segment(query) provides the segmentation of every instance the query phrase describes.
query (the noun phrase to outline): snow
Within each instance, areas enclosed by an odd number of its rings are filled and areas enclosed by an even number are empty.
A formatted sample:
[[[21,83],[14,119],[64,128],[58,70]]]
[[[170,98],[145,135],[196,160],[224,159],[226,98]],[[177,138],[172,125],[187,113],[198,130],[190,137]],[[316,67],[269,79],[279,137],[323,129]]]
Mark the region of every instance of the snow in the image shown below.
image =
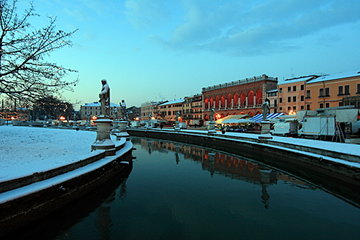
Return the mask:
[[[326,141],[316,140],[310,139],[296,138],[276,136],[272,136],[272,139],[269,141],[285,143],[313,148],[341,153],[352,154],[350,155],[360,156],[360,145],[356,144],[345,143],[341,143]],[[220,132],[215,132],[215,136],[222,137],[230,136],[246,138],[257,140],[260,136],[264,136],[264,134],[241,133],[233,132],[226,132],[224,135]],[[186,133],[186,132],[194,134],[206,134],[209,132],[206,130],[198,130],[182,129],[179,133]],[[161,131],[175,131],[172,129],[165,129],[165,128]]]
[[[173,104],[183,103],[184,101],[184,99],[176,99],[178,100],[169,101],[159,105],[159,106],[163,106]]]
[[[72,129],[64,129],[42,128],[14,126],[0,126],[0,182],[33,174],[35,172],[40,172],[45,171],[65,165],[73,163],[98,154],[99,150],[91,152],[91,145],[96,141],[96,132],[86,131],[76,131]]]
[[[290,83],[301,82],[303,81],[304,82],[309,80],[315,77],[313,76],[303,76],[305,77],[300,77],[296,78],[286,79],[279,82],[279,84],[283,84],[282,85]]]
[[[133,147],[132,143],[128,141],[125,141],[125,145],[122,149],[117,152],[115,156],[109,156],[80,168],[74,170],[42,181],[36,182],[32,184],[2,193],[0,195],[0,204],[32,193],[37,192],[55,185],[60,184],[68,180],[82,175],[86,173],[100,168],[110,162],[119,157],[128,151]],[[123,162],[127,165],[129,163]]]
[[[84,103],[86,104],[82,106],[86,107],[100,107],[101,105],[101,103],[99,102],[93,102],[91,103]],[[114,103],[110,103],[110,107],[120,107],[120,105]]]
[[[346,72],[344,73],[340,73],[327,75],[319,77],[315,79],[309,81],[308,84],[318,82],[320,82],[332,80],[345,78],[356,77],[360,77],[360,72]]]

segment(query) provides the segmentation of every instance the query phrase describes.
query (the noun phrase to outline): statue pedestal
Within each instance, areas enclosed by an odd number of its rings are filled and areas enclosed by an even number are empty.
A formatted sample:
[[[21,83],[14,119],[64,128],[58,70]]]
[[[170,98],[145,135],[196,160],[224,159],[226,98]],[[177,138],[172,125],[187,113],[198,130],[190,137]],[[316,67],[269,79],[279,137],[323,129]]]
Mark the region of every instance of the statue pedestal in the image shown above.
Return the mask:
[[[261,126],[261,134],[266,134],[270,133],[270,122],[268,121],[262,121],[260,122]]]
[[[208,133],[216,133],[215,124],[217,123],[214,121],[210,121],[208,127]]]
[[[125,120],[121,121],[113,121],[116,122],[116,129],[113,129],[113,132],[112,132],[116,137],[117,140],[119,140],[123,137],[125,137],[127,141],[128,139],[129,141],[129,135],[126,131],[126,129],[128,125],[128,121],[124,121]]]
[[[96,141],[92,144],[91,149],[94,150],[106,150],[108,156],[109,155],[115,155],[115,145],[112,141],[110,137],[110,133],[112,124],[113,121],[109,119],[105,118],[101,118],[95,121],[97,128],[97,134]]]
[[[175,131],[180,131],[181,130],[180,127],[179,121],[176,121],[174,128]]]

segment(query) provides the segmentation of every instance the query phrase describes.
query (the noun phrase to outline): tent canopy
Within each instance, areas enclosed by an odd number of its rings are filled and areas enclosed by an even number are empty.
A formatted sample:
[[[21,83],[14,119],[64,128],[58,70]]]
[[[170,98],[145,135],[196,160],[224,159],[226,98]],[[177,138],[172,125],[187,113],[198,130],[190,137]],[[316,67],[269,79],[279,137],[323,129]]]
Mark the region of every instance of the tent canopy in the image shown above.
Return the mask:
[[[271,113],[267,115],[266,120],[269,120],[277,118],[285,114],[283,113]],[[255,122],[260,122],[264,119],[261,118],[263,118],[263,114],[259,114],[249,119]]]
[[[234,123],[238,123],[237,121],[241,119],[245,118],[249,116],[248,114],[243,114],[239,115],[229,115],[223,118],[216,120],[216,123],[219,124],[225,124]]]

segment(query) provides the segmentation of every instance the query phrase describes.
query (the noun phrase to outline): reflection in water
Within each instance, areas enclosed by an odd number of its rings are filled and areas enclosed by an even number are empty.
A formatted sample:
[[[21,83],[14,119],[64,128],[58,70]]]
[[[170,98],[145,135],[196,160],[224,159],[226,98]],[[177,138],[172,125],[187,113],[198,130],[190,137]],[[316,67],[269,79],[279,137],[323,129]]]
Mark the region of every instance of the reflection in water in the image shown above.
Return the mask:
[[[270,195],[267,189],[271,184],[276,184],[278,179],[303,188],[315,189],[315,187],[295,178],[269,168],[262,164],[257,163],[248,159],[230,155],[228,153],[216,152],[213,150],[175,142],[163,141],[140,138],[136,138],[132,140],[135,144],[139,144],[149,152],[149,154],[153,151],[164,152],[171,151],[175,153],[175,160],[178,165],[180,161],[180,153],[184,156],[185,159],[189,159],[202,164],[202,169],[209,171],[210,175],[220,174],[230,178],[241,180],[256,184],[260,186],[260,195],[261,201],[266,209],[268,209],[270,204]]]
[[[90,210],[79,221],[68,223],[72,225],[63,230],[57,230],[57,235],[52,239],[207,239],[300,239],[357,239],[360,234],[360,210],[353,206],[301,180],[252,160],[204,148],[165,141],[132,137],[136,150],[132,153],[136,158],[130,177],[104,198],[101,203],[96,202],[97,208]],[[88,201],[89,205],[93,199],[89,197]]]

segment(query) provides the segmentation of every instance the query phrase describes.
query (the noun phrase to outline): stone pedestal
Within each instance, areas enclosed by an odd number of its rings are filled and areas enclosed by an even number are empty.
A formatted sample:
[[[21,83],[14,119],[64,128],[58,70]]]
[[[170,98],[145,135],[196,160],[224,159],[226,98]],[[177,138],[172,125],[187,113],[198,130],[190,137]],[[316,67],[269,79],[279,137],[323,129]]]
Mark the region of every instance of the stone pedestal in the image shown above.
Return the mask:
[[[210,121],[208,127],[208,133],[216,133],[215,124],[217,123],[214,121]]]
[[[122,120],[124,121],[119,121],[118,126],[118,130],[119,128],[120,132],[126,132],[127,127],[128,125],[128,121],[126,121]]]
[[[123,137],[125,137],[127,141],[128,139],[129,141],[129,135],[126,131],[128,125],[128,121],[123,120],[121,121],[117,121],[117,128],[115,132],[112,133],[116,136],[117,141],[118,140],[119,140]]]
[[[260,122],[261,126],[261,134],[266,134],[270,133],[270,122],[268,121],[262,121]]]
[[[175,124],[174,128],[176,132],[177,131],[180,131],[180,126],[179,121],[176,121]]]
[[[110,133],[113,121],[111,119],[103,118],[99,118],[98,120],[94,121],[96,123],[97,129],[97,134],[96,141],[92,144],[91,149],[94,150],[106,150],[108,155],[114,155],[115,153],[115,145],[112,141],[110,137]]]

